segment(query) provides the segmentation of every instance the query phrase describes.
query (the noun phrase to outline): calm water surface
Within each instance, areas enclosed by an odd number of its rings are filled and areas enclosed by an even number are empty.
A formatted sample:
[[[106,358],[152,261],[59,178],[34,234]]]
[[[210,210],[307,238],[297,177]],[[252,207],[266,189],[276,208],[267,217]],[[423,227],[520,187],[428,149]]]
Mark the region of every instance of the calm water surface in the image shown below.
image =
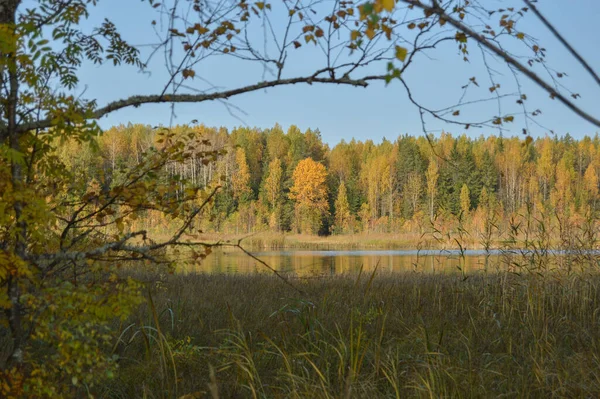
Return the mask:
[[[361,268],[365,271],[372,271],[377,267],[379,272],[409,272],[413,271],[435,273],[471,273],[487,269],[493,271],[497,270],[501,264],[506,264],[507,256],[514,255],[494,251],[488,252],[476,250],[467,251],[461,255],[459,251],[427,250],[344,250],[337,251],[309,250],[282,250],[280,251],[256,251],[251,253],[281,273],[292,273],[300,276],[323,275],[332,275],[358,272]],[[245,273],[268,272],[267,268],[238,249],[217,249],[205,259],[202,265],[191,271],[215,273]]]

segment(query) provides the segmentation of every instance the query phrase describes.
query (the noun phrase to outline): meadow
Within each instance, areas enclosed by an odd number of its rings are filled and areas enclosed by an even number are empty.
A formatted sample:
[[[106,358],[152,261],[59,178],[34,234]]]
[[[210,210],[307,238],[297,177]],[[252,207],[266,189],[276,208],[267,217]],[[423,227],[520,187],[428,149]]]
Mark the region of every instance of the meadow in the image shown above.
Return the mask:
[[[99,398],[285,398],[524,397],[598,397],[600,393],[600,276],[594,271],[537,270],[519,269],[496,273],[428,275],[421,273],[384,274],[373,272],[325,278],[291,278],[286,282],[270,274],[224,276],[217,274],[163,275],[137,272],[136,277],[147,280],[147,300],[127,322],[114,326],[115,342],[112,352],[119,357],[119,373],[96,389]]]

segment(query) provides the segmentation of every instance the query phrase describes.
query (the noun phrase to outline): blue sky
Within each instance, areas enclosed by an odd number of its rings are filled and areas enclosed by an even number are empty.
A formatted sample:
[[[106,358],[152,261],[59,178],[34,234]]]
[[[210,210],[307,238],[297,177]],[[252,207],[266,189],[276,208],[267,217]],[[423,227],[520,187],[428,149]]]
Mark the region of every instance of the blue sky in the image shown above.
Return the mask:
[[[232,127],[244,125],[268,128],[279,122],[285,129],[293,123],[302,129],[318,128],[326,142],[332,144],[352,138],[380,141],[382,137],[394,138],[403,133],[423,134],[417,109],[407,100],[405,91],[398,81],[386,86],[382,83],[372,83],[367,89],[359,88],[321,85],[280,87],[242,95],[231,99],[230,103],[238,109],[235,116],[222,104],[217,102],[176,106],[174,123],[185,123],[195,119],[207,125]],[[404,77],[412,85],[416,97],[434,108],[453,104],[458,97],[458,88],[467,81],[469,76],[477,75],[482,88],[476,95],[489,98],[487,75],[483,71],[477,48],[471,48],[472,62],[466,65],[457,55],[456,45],[452,43],[439,51],[431,54],[432,58],[421,56]],[[85,65],[81,72],[82,80],[79,90],[85,90],[86,98],[97,98],[99,105],[131,95],[160,92],[166,78],[163,66],[158,61],[151,65],[152,74],[143,74],[131,68]],[[541,0],[537,6],[575,46],[596,69],[600,69],[599,35],[596,26],[600,16],[600,2],[596,0]],[[599,114],[600,90],[583,70],[573,62],[567,52],[529,14],[521,29],[538,38],[546,49],[549,64],[558,70],[569,73],[563,83],[583,97],[576,101],[587,111]],[[115,22],[125,38],[133,44],[141,44],[153,41],[149,23],[155,16],[147,4],[138,1],[104,0],[99,3],[88,24],[96,24],[105,17]],[[532,109],[539,108],[543,111],[539,118],[540,123],[560,135],[568,133],[575,137],[594,134],[598,129],[578,117],[523,78],[523,86]],[[226,57],[209,59],[196,69],[197,76],[205,77],[216,85],[229,89],[262,79],[264,70],[258,65],[238,62]],[[121,123],[170,124],[170,106],[162,104],[125,109],[102,119],[101,126],[106,127]],[[426,126],[433,132],[444,130],[457,134],[465,132],[470,135],[499,133],[493,130],[471,129],[467,131],[457,126],[432,121]],[[318,60],[318,52],[308,49],[293,59],[292,71],[308,68]],[[491,116],[495,109],[495,103],[474,107],[464,115],[480,119],[480,115]],[[512,92],[513,77],[505,72],[496,78],[507,83],[502,92]],[[519,134],[525,125],[518,117],[512,131],[503,134]],[[546,134],[545,128],[530,126],[533,136]],[[499,7],[505,3],[498,0],[483,0],[484,4]],[[502,110],[511,110],[513,99]],[[378,68],[384,69],[386,64],[379,64]]]

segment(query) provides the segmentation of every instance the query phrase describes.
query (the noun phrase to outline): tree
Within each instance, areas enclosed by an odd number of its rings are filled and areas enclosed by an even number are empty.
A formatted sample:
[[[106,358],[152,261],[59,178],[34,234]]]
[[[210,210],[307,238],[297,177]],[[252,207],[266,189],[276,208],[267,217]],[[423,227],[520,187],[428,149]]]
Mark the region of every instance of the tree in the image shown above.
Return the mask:
[[[496,192],[498,187],[498,172],[496,167],[492,156],[488,150],[485,150],[482,157],[480,166],[478,169],[480,170],[481,178],[482,189],[484,188],[491,193]]]
[[[541,156],[539,158],[537,164],[537,173],[539,177],[541,186],[543,199],[547,200],[549,196],[551,179],[555,173],[555,163],[553,159],[553,144],[549,137],[545,137],[542,142]]]
[[[235,155],[236,169],[232,176],[232,181],[233,197],[243,204],[249,202],[252,195],[252,191],[250,187],[250,174],[245,152],[242,148],[237,148]]]
[[[599,186],[599,179],[594,165],[590,164],[586,170],[584,176],[585,188],[594,199],[598,195],[599,189],[598,184]]]
[[[584,176],[584,191],[586,194],[586,199],[591,208],[595,209],[599,192],[599,178],[596,172],[596,167],[591,163],[586,170]]]
[[[268,171],[268,175],[265,181],[265,188],[267,199],[271,209],[275,208],[281,195],[282,172],[281,161],[277,158],[270,162]]]
[[[430,160],[428,168],[426,173],[427,191],[429,202],[430,219],[433,219],[434,214],[435,198],[437,191],[437,182],[439,175],[439,170],[436,159]]]
[[[407,183],[405,189],[405,196],[409,199],[411,206],[411,216],[417,212],[419,200],[421,196],[422,190],[422,176],[415,172],[409,174]]]
[[[270,222],[271,227],[279,230],[280,223],[279,222],[280,215],[277,214],[280,212],[280,201],[282,193],[282,179],[283,173],[280,159],[277,158],[270,162],[268,170],[268,175],[264,182],[264,187],[268,203],[271,211]]]
[[[334,205],[335,209],[335,213],[333,231],[338,234],[342,234],[352,232],[353,218],[350,210],[345,183],[342,181],[339,186],[337,198]]]
[[[359,212],[359,216],[362,223],[363,231],[363,232],[368,233],[370,232],[371,228],[371,210],[368,202],[362,203]]]
[[[326,185],[326,179],[327,173],[325,167],[320,163],[316,162],[309,157],[299,162],[293,173],[293,185],[290,190],[289,198],[295,201],[296,223],[297,232],[313,234],[318,232],[322,224],[322,219],[328,212],[328,197]]]
[[[556,210],[561,216],[565,216],[569,215],[570,207],[573,203],[573,187],[575,179],[575,172],[569,157],[565,155],[558,164],[556,168],[556,183],[553,191],[551,195],[551,200]]]
[[[405,194],[408,189],[409,182],[413,174],[424,176],[426,169],[426,161],[424,157],[420,152],[419,148],[413,138],[406,135],[398,139],[398,153],[396,165],[397,180],[401,193]],[[405,217],[411,217],[414,212],[414,197],[410,195],[402,195],[404,204],[403,208]],[[415,182],[413,177],[411,190],[415,188]]]
[[[463,185],[460,192],[460,204],[461,210],[464,216],[468,216],[471,208],[470,194],[470,190],[466,184],[463,184]]]

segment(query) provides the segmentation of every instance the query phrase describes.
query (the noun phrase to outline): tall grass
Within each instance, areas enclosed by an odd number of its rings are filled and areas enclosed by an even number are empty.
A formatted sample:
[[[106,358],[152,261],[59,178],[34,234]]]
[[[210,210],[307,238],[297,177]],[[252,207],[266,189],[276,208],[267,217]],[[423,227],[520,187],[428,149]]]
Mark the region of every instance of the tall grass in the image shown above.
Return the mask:
[[[171,276],[153,290],[152,300],[132,320],[153,329],[154,338],[148,339],[135,328],[121,332],[116,351],[121,359],[119,376],[103,386],[99,396],[115,398],[144,397],[261,397],[331,398],[414,397],[598,397],[600,393],[600,277],[594,273],[536,273],[521,275],[507,272],[475,275],[425,275],[421,274],[348,276],[327,279],[293,280],[307,295],[301,295],[273,277],[260,275],[244,276],[203,275]]]

